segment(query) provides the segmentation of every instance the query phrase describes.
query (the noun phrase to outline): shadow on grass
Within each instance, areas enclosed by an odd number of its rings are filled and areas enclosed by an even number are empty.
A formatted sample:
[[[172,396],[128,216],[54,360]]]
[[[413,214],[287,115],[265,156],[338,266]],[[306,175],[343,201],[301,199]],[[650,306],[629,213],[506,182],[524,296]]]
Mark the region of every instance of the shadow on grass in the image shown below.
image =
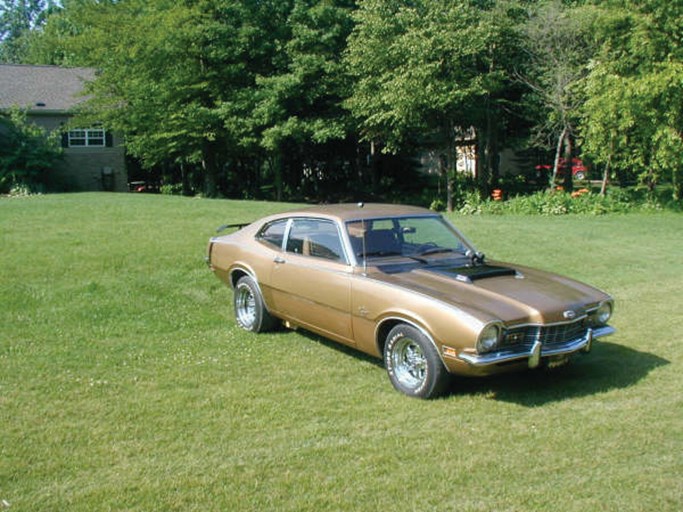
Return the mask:
[[[634,385],[658,367],[670,364],[668,360],[655,355],[608,342],[596,342],[591,353],[586,355],[580,354],[574,355],[569,364],[552,370],[542,369],[477,378],[464,378],[454,377],[448,394],[445,398],[461,395],[485,395],[491,399],[514,403],[529,407],[539,406],[544,404],[626,388]],[[299,334],[322,345],[362,361],[367,361],[384,371],[382,360],[329,340],[316,334],[300,329]]]
[[[383,361],[380,359],[367,354],[356,349],[336,342],[312,332],[302,329],[298,329],[296,332],[307,339],[320,344],[326,347],[342,353],[364,362],[368,362],[381,369],[384,369]],[[292,332],[286,330],[282,332]]]
[[[671,362],[653,354],[642,352],[616,344],[605,342],[597,342],[589,355],[578,354],[573,357],[569,364],[552,370],[544,369],[473,379],[455,379],[451,390],[452,394],[484,394],[494,399],[530,407],[539,406],[548,403],[606,392],[611,390],[627,388],[634,385],[653,370]]]

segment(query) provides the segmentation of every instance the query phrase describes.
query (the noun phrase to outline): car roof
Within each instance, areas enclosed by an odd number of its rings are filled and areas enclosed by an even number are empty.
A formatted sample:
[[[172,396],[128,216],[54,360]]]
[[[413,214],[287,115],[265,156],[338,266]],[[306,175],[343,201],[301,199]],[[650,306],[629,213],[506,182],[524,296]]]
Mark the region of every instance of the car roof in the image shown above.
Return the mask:
[[[420,215],[418,216],[431,215],[437,216],[438,214],[427,209],[419,207],[403,205],[372,203],[346,203],[342,204],[319,205],[288,212],[281,215],[285,217],[298,216],[320,216],[336,218],[344,222],[354,220]]]

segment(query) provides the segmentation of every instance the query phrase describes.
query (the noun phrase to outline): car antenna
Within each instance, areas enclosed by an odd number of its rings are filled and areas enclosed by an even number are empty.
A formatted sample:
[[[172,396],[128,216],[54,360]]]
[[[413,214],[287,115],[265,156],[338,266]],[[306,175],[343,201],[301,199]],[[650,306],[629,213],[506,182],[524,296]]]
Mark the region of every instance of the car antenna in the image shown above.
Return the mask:
[[[366,243],[366,237],[365,220],[361,219],[362,246],[363,271],[363,275],[367,275],[367,266]],[[364,206],[364,202],[360,202],[356,205],[362,209]]]

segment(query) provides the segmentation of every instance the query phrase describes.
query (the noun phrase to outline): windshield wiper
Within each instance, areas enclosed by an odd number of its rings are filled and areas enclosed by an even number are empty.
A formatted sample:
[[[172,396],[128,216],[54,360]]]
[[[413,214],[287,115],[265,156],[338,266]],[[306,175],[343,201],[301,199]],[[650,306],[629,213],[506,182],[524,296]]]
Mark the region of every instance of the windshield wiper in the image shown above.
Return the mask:
[[[427,259],[419,257],[420,256],[415,255],[403,254],[402,256],[413,260],[423,264],[427,265],[430,263]]]
[[[422,256],[441,253],[449,253],[456,252],[452,249],[443,247],[433,247],[416,254],[408,254],[395,251],[382,251],[382,250],[364,253],[358,253],[357,256],[366,258],[375,257],[380,257],[399,256],[411,259],[423,264],[430,264],[431,262]]]
[[[357,256],[362,257],[368,258],[369,257],[377,257],[396,256],[400,256],[401,254],[400,252],[392,251],[384,251],[380,250],[378,251],[369,252],[363,253],[358,253]]]
[[[425,250],[419,253],[419,256],[424,256],[433,254],[444,253],[448,253],[455,252],[453,249],[444,247],[434,247]]]

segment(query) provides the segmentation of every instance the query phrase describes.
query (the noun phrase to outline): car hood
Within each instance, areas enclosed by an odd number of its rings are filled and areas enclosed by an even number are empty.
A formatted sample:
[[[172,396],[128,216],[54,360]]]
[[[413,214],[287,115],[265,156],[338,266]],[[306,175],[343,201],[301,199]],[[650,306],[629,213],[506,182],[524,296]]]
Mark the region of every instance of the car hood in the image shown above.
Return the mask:
[[[586,310],[609,298],[607,294],[583,283],[552,273],[500,262],[493,262],[482,265],[419,267],[396,272],[374,272],[371,277],[427,295],[466,311],[485,321],[498,319],[508,324],[565,322],[583,315]]]

